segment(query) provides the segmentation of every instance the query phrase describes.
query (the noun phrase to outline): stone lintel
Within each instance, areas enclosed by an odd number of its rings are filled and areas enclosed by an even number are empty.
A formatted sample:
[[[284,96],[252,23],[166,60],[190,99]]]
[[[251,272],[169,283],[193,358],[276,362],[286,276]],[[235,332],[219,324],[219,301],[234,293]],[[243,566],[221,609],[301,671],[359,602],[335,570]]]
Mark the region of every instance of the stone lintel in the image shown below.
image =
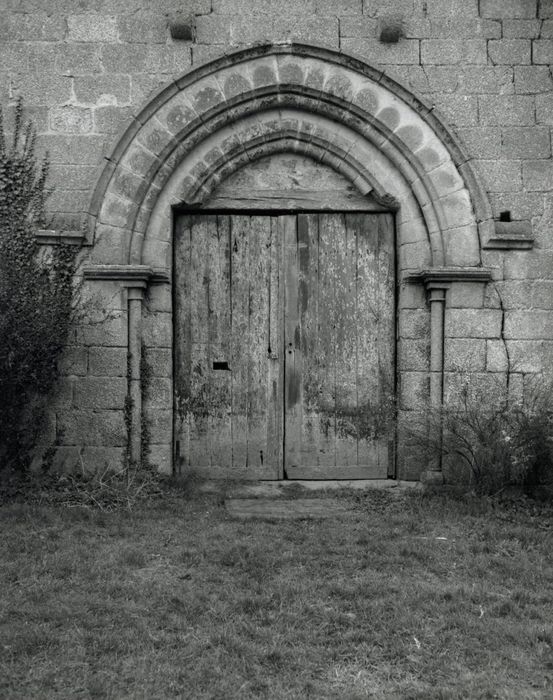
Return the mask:
[[[491,270],[486,268],[462,267],[442,267],[422,270],[408,275],[407,280],[415,282],[422,282],[428,288],[439,287],[443,286],[447,287],[454,282],[475,282],[484,283],[490,281],[492,278]]]
[[[159,268],[154,268],[144,265],[107,265],[88,265],[83,268],[83,275],[85,279],[100,281],[120,281],[124,287],[139,287],[146,288],[149,283],[169,283],[169,276],[166,270]]]
[[[40,245],[69,245],[82,246],[85,241],[85,236],[82,231],[72,230],[62,231],[43,229],[39,229],[35,235],[36,242]]]

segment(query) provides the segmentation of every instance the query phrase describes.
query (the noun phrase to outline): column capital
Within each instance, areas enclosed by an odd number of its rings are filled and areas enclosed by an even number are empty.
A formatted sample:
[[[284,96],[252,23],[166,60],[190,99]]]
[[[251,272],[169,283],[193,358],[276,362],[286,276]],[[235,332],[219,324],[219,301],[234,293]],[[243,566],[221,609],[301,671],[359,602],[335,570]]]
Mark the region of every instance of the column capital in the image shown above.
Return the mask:
[[[450,284],[440,283],[431,283],[426,285],[426,288],[429,293],[428,298],[428,302],[445,302],[446,297],[446,293],[449,288]]]
[[[422,282],[427,289],[448,289],[453,282],[467,282],[486,283],[492,279],[492,273],[490,269],[481,267],[435,267],[408,273],[407,280],[414,282]]]
[[[145,289],[150,283],[168,283],[170,280],[169,273],[164,269],[155,268],[145,265],[103,265],[100,264],[96,265],[85,265],[83,268],[83,275],[85,279],[94,280],[116,281],[121,283],[123,287]]]
[[[144,298],[145,287],[141,286],[134,286],[126,285],[127,291],[127,299],[130,301],[137,300],[142,302]]]

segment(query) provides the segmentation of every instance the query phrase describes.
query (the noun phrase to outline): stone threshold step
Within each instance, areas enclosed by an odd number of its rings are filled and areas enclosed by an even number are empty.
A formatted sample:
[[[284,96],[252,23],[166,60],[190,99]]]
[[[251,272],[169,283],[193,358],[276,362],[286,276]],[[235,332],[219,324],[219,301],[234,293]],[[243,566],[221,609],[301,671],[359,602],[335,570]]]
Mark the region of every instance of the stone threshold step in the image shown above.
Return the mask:
[[[299,498],[287,500],[283,499],[277,500],[254,498],[232,498],[225,501],[225,508],[232,517],[239,519],[289,520],[302,519],[316,519],[352,516],[353,512],[342,500],[327,498],[322,499],[312,498],[303,499]]]
[[[234,484],[227,481],[211,480],[202,483],[198,490],[204,493],[223,494],[228,498],[268,498],[297,497],[304,493],[345,489],[366,490],[378,489],[398,494],[420,486],[419,482],[413,481],[402,481],[387,479],[383,480],[293,480],[271,481],[257,481],[239,482]]]

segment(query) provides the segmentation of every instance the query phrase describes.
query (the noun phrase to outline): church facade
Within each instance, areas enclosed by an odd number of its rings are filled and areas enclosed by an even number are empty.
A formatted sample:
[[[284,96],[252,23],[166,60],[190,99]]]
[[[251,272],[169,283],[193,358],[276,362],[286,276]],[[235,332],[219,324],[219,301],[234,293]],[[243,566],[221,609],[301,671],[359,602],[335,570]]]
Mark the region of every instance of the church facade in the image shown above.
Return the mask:
[[[56,446],[58,467],[93,469],[146,459],[164,473],[195,473],[214,478],[281,479],[420,478],[441,478],[439,464],[424,464],[405,435],[404,426],[455,401],[469,384],[488,397],[499,387],[514,401],[522,401],[536,378],[551,371],[553,359],[553,169],[551,142],[553,119],[553,3],[549,0],[273,0],[197,0],[188,3],[98,0],[40,2],[20,0],[6,12],[2,32],[3,109],[7,123],[19,95],[37,128],[39,149],[50,156],[52,229],[37,234],[44,247],[67,242],[78,247],[82,313],[70,336],[43,443]]]

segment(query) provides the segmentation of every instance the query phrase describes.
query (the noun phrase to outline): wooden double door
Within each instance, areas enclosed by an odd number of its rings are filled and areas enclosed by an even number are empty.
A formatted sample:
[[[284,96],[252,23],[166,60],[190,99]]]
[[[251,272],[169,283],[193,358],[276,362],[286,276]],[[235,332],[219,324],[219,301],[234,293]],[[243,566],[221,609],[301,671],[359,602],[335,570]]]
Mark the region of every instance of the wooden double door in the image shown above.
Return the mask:
[[[204,214],[178,216],[175,235],[174,335],[175,349],[175,445],[178,467],[216,478],[316,479],[385,478],[389,471],[393,405],[395,347],[394,252],[393,217],[388,214],[344,213],[305,213],[280,215]]]

